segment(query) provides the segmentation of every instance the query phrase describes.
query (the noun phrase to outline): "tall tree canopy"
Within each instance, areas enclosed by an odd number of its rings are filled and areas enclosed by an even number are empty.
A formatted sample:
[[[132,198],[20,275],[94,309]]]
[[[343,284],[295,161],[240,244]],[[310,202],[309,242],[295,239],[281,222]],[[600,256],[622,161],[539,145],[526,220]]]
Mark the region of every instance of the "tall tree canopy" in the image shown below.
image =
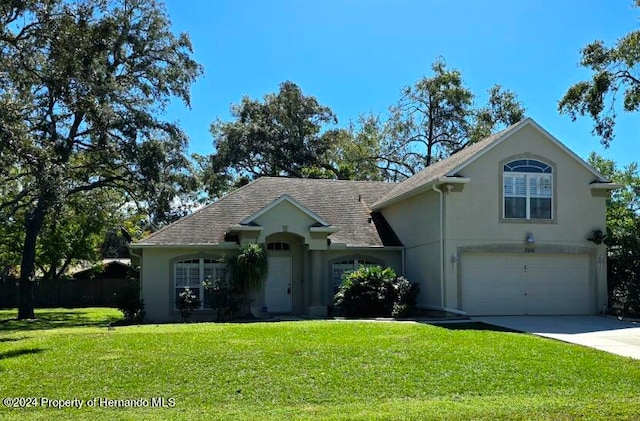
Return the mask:
[[[219,195],[228,181],[243,177],[251,179],[261,176],[277,176],[300,177],[305,175],[304,168],[313,166],[320,162],[322,156],[336,139],[335,133],[326,134],[322,132],[324,125],[338,122],[331,109],[320,104],[315,97],[304,95],[302,91],[295,83],[287,81],[281,84],[278,94],[266,94],[262,101],[244,97],[240,103],[232,106],[233,121],[216,120],[211,126],[215,153],[209,157],[207,183],[213,195]]]
[[[201,68],[191,57],[191,45],[187,35],[173,36],[164,8],[154,0],[24,0],[1,2],[0,8],[0,185],[12,185],[11,194],[1,197],[0,218],[22,225],[21,246],[19,318],[34,318],[33,291],[34,267],[38,240],[48,218],[54,210],[69,205],[79,196],[98,189],[111,189],[124,192],[129,199],[157,205],[156,214],[162,213],[174,191],[178,192],[186,170],[186,137],[177,125],[163,120],[159,117],[170,98],[177,97],[189,105],[189,87],[201,72]],[[154,195],[161,200],[150,200]]]
[[[400,101],[390,109],[390,117],[387,123],[387,141],[384,148],[384,156],[391,165],[387,171],[396,173],[394,179],[401,179],[412,175],[435,162],[462,148],[470,142],[476,141],[501,128],[517,122],[523,119],[526,112],[512,91],[505,91],[498,84],[489,90],[489,99],[487,105],[478,107],[474,103],[474,95],[464,84],[460,70],[447,68],[445,61],[440,57],[432,65],[433,76],[422,78],[413,85],[403,89]]]
[[[388,177],[385,171],[387,163],[382,155],[382,147],[384,132],[383,124],[378,117],[371,114],[359,116],[356,122],[350,122],[347,128],[333,129],[324,134],[330,146],[314,165],[305,168],[303,172],[305,177],[350,180],[382,181]]]
[[[619,98],[622,95],[622,109],[626,112],[637,112],[640,106],[640,30],[631,32],[618,40],[613,46],[608,47],[601,41],[595,41],[589,44],[581,50],[582,57],[579,65],[590,69],[593,73],[591,79],[579,82],[570,87],[558,104],[559,111],[568,115],[575,121],[578,116],[588,115],[594,122],[592,133],[600,138],[604,147],[608,148],[615,135],[614,130]],[[636,0],[636,6],[640,8],[640,0]]]
[[[415,174],[419,170],[504,126],[512,124],[524,118],[524,110],[514,94],[497,85],[490,89],[487,105],[475,107],[473,93],[464,86],[460,72],[456,70],[449,70],[440,58],[432,66],[434,76],[420,80],[413,86],[405,88],[398,104],[392,107],[389,118],[385,121],[374,115],[361,115],[357,121],[344,128],[326,127],[338,121],[331,109],[318,103],[315,97],[304,95],[299,87],[292,82],[282,82],[278,94],[267,94],[262,101],[244,97],[239,104],[232,106],[233,121],[216,120],[211,127],[215,153],[207,157],[197,157],[209,195],[219,197],[230,189],[260,176],[274,176],[397,181]]]

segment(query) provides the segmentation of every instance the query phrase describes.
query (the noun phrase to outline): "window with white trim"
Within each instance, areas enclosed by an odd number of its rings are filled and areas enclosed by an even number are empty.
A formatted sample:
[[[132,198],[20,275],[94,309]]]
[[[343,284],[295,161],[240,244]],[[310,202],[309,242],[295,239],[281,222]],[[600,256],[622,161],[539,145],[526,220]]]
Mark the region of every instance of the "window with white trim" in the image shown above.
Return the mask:
[[[209,292],[204,288],[204,281],[212,282],[216,279],[221,279],[225,278],[227,274],[225,264],[213,259],[198,258],[179,261],[174,264],[174,303],[179,294],[188,287],[201,301],[201,308],[210,308]]]
[[[505,164],[503,168],[503,215],[505,219],[549,220],[553,218],[552,202],[553,198],[553,171],[551,165],[532,159],[518,159]]]
[[[334,293],[336,293],[342,283],[342,279],[345,273],[356,270],[361,266],[370,266],[379,265],[379,263],[363,259],[349,259],[347,260],[341,261],[333,263],[332,268],[332,276],[334,288]]]
[[[274,251],[289,251],[290,247],[289,243],[285,242],[269,242],[267,245],[267,250]]]

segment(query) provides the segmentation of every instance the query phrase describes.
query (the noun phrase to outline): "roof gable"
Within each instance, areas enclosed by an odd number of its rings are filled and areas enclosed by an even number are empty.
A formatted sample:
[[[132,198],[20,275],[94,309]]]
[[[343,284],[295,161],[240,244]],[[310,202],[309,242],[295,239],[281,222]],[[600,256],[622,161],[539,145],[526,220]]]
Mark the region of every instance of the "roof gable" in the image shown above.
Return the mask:
[[[322,226],[326,227],[331,225],[331,224],[311,210],[304,206],[287,194],[284,194],[278,198],[248,217],[241,221],[239,225],[249,225],[261,216],[272,210],[280,204],[285,202],[290,204],[311,218],[317,226]]]
[[[493,135],[472,144],[443,160],[437,162],[397,185],[393,190],[388,193],[372,206],[372,210],[378,210],[418,194],[435,185],[455,182],[456,177],[462,182],[469,181],[459,176],[459,172],[467,166],[479,159],[495,147],[506,141],[516,133],[525,127],[533,127],[546,139],[554,144],[591,173],[598,182],[608,183],[609,181],[543,128],[531,118],[526,118]]]
[[[456,167],[449,171],[448,175],[455,174],[478,159],[503,142],[521,130],[525,127],[531,127],[535,129],[548,140],[572,158],[594,176],[596,180],[607,182],[606,178],[582,159],[570,149],[531,118],[527,118],[510,127],[509,132],[498,138]]]

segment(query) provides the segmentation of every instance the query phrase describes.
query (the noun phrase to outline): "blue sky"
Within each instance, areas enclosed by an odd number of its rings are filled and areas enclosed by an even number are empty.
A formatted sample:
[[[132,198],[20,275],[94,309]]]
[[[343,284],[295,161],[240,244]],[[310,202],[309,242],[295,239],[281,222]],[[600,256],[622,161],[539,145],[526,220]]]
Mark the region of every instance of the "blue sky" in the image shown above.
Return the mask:
[[[288,79],[297,83],[306,95],[312,95],[335,112],[342,127],[362,113],[386,114],[388,107],[398,100],[401,88],[429,75],[431,63],[439,56],[444,57],[449,67],[460,69],[467,86],[477,95],[476,103],[484,104],[487,90],[494,84],[500,84],[516,93],[530,116],[584,159],[593,150],[622,164],[640,160],[639,133],[632,116],[619,114],[616,136],[610,149],[605,150],[591,133],[592,121],[585,117],[575,122],[557,113],[557,103],[570,85],[589,77],[589,72],[578,66],[579,49],[598,38],[609,45],[630,31],[638,29],[640,13],[631,0],[387,0],[303,0],[166,0],[166,6],[175,32],[188,32],[193,43],[195,59],[204,66],[205,74],[192,86],[192,110],[179,103],[172,104],[167,111],[168,118],[178,121],[190,137],[190,151],[205,154],[213,152],[209,126],[215,118],[230,119],[229,107],[246,95],[256,99],[277,90],[280,83]]]

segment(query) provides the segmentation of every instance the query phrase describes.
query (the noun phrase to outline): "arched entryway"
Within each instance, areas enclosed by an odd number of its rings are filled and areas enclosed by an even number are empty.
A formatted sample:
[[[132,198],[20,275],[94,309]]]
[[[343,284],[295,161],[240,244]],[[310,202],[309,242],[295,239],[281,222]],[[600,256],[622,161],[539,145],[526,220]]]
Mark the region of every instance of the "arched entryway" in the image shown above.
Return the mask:
[[[304,243],[303,238],[297,235],[289,233],[278,233],[267,236],[265,243],[269,268],[264,290],[264,306],[267,313],[274,314],[302,312],[303,291],[302,270],[302,247]]]

